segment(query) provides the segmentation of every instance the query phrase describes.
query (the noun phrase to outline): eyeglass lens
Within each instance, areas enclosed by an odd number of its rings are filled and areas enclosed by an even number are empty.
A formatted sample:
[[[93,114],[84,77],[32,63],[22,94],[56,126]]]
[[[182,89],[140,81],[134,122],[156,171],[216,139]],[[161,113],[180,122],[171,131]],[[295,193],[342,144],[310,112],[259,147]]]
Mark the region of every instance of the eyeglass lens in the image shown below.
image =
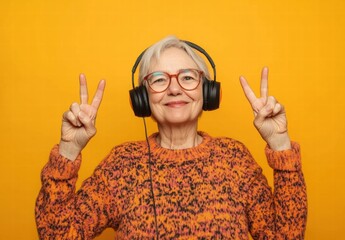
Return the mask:
[[[191,90],[195,89],[198,85],[200,81],[200,71],[199,71],[195,69],[182,69],[176,74],[169,74],[165,72],[154,72],[148,75],[146,78],[150,87],[153,89],[151,90],[157,91],[157,92],[166,90],[170,84],[171,80],[171,78],[175,77],[182,88],[186,90]]]

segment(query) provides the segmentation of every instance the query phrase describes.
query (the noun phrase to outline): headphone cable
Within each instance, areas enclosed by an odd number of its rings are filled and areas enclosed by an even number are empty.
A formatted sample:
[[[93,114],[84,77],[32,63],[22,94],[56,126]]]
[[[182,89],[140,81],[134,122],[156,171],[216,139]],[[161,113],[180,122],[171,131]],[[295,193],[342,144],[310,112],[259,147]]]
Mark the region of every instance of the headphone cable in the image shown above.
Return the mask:
[[[159,240],[159,236],[157,219],[157,215],[155,199],[153,188],[153,184],[152,173],[151,165],[154,163],[151,160],[151,154],[150,145],[147,132],[147,128],[145,118],[143,117],[144,126],[145,132],[145,136],[148,148],[148,152],[149,162],[148,161],[150,180],[150,187],[153,204],[154,215],[155,225],[156,235],[156,239]]]

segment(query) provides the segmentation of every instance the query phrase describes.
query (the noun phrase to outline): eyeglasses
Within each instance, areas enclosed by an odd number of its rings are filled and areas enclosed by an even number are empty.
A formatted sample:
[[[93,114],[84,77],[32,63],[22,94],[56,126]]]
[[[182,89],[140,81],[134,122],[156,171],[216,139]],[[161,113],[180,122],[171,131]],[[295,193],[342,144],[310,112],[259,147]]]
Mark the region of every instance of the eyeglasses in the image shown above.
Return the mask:
[[[170,85],[172,77],[176,78],[179,85],[182,89],[189,91],[196,89],[200,83],[203,72],[199,70],[195,69],[180,69],[177,74],[171,74],[164,72],[161,71],[153,72],[144,77],[144,81],[146,81],[151,89],[155,92],[159,93],[165,91]]]

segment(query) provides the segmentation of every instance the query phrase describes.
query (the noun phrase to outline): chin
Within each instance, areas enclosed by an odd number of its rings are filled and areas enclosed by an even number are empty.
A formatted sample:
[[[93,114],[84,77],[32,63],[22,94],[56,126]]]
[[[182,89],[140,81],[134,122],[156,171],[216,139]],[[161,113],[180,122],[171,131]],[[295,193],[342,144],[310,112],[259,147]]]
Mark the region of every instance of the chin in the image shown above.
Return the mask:
[[[203,111],[201,107],[197,109],[175,108],[177,109],[165,109],[162,111],[154,111],[157,109],[152,108],[152,117],[158,124],[165,125],[180,125],[194,123],[196,124]]]
[[[155,121],[159,124],[164,125],[177,125],[175,126],[182,125],[193,124],[197,124],[198,120],[201,115],[202,111],[197,115],[192,116],[188,116],[185,114],[178,114],[178,113],[166,115],[166,116],[158,118],[153,115],[152,116]]]

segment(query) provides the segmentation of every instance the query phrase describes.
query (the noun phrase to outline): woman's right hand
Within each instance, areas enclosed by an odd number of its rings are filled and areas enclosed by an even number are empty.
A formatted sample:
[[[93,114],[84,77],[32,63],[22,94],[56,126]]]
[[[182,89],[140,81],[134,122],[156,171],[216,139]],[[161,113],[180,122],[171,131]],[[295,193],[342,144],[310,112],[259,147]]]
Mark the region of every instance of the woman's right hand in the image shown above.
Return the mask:
[[[103,94],[105,87],[105,83],[104,79],[99,82],[97,90],[91,104],[88,104],[88,93],[87,84],[85,76],[82,73],[79,78],[80,80],[80,98],[81,104],[73,103],[70,107],[70,109],[63,114],[62,124],[61,131],[61,138],[59,146],[59,153],[63,156],[71,160],[75,160],[84,147],[86,146],[88,142],[96,133],[95,123],[98,110],[102,100]]]

